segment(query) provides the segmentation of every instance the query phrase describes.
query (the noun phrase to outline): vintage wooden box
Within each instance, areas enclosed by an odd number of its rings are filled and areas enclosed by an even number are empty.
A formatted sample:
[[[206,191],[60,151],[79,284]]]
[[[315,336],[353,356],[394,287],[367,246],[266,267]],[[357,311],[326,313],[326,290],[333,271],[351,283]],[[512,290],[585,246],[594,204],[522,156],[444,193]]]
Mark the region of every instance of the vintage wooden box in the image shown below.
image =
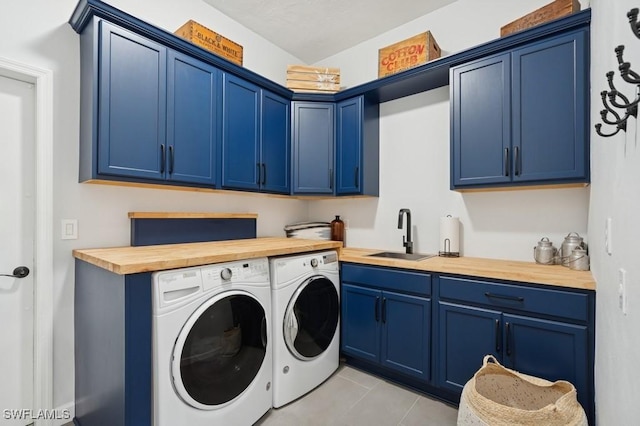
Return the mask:
[[[224,58],[241,66],[243,65],[243,47],[240,45],[226,38],[193,20],[190,20],[174,32],[175,34]]]
[[[500,37],[505,36],[521,30],[535,26],[579,11],[581,7],[578,0],[556,0],[502,27],[500,31]]]
[[[379,61],[378,78],[383,77],[418,66],[441,56],[441,50],[430,31],[422,33],[386,47],[379,49]]]
[[[315,67],[300,65],[289,65],[287,68],[286,87],[296,92],[334,93],[340,90],[340,68],[319,67]]]

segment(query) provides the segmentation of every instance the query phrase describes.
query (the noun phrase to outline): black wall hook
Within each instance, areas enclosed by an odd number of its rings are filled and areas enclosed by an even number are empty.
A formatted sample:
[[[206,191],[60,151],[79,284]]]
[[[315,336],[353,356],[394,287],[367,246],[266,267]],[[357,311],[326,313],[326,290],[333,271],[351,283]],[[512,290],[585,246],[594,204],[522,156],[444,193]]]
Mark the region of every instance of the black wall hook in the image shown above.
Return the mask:
[[[638,17],[639,9],[637,8],[632,8],[627,14],[628,19],[629,17],[629,22],[633,33],[636,37],[640,38],[640,24],[638,21]]]
[[[636,97],[632,102],[614,86],[613,82],[614,72],[612,71],[606,73],[607,82],[609,87],[609,91],[601,91],[601,97],[605,109],[599,112],[603,123],[616,127],[615,132],[607,134],[601,131],[603,125],[599,123],[595,125],[596,133],[603,137],[610,137],[615,135],[621,130],[626,132],[628,117],[633,117],[637,119],[638,113],[638,106],[640,103],[640,74],[632,70],[630,62],[624,62],[624,45],[619,45],[614,49],[621,77],[625,82],[636,86]],[[640,24],[638,20],[639,8],[633,8],[627,14],[632,31],[635,36],[640,38]],[[612,108],[616,108],[623,111],[618,112]],[[609,119],[610,114],[616,119]]]

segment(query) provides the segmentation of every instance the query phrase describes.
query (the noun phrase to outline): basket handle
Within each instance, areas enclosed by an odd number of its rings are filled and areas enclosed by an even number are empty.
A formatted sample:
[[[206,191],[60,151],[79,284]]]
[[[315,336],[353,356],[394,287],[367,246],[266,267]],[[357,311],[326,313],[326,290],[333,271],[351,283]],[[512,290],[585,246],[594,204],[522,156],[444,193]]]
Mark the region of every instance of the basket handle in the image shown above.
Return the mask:
[[[485,356],[483,360],[483,367],[487,366],[488,362],[491,361],[495,364],[499,366],[501,366],[501,365],[495,357],[495,356],[490,354]]]

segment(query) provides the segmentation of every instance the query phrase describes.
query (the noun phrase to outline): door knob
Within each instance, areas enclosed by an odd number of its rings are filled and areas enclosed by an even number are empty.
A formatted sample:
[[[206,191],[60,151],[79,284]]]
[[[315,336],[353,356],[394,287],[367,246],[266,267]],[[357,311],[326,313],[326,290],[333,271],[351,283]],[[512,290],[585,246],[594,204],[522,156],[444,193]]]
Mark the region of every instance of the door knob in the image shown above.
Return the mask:
[[[14,269],[12,274],[0,274],[0,276],[10,277],[15,278],[24,278],[29,275],[30,271],[26,266],[19,266]]]

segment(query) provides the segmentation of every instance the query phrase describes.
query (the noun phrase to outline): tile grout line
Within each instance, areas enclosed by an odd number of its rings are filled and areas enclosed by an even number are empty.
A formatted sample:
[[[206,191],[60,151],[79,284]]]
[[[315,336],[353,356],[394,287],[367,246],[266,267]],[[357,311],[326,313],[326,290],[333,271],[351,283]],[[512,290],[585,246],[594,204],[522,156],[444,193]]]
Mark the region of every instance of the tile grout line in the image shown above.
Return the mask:
[[[338,376],[355,384],[365,389],[370,390],[374,387],[377,386],[378,383],[377,383],[372,387],[370,388],[358,382],[354,379],[341,375],[341,373],[338,373]]]
[[[419,399],[419,396],[416,396],[416,398],[414,402],[411,406],[406,412],[404,416],[402,418],[398,423],[398,426],[401,426],[404,420],[408,415],[410,411],[414,408],[417,403]]]
[[[379,383],[377,383],[371,388],[367,388],[357,383],[352,380],[349,380],[357,384],[367,390],[359,399],[349,406],[349,407],[337,420],[344,419],[346,416],[350,411],[352,409],[370,393]]]

